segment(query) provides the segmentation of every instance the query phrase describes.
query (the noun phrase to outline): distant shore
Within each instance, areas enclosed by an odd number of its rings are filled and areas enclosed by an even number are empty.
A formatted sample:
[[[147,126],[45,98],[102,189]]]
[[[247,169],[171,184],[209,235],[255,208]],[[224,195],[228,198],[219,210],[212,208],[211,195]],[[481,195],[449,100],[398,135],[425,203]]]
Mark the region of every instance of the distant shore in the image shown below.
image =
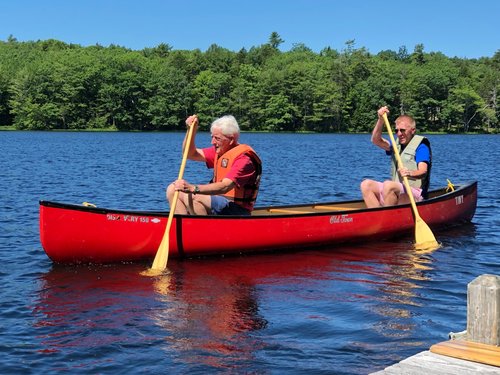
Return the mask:
[[[119,130],[115,128],[89,129],[62,129],[40,130],[20,130],[11,125],[1,126],[0,124],[0,131],[36,131],[55,132],[128,132],[145,133],[168,132],[180,132],[183,130],[176,130],[162,131],[154,130],[150,131],[130,130]],[[421,134],[440,135],[454,134],[467,135],[477,135],[481,134],[488,135],[495,135],[499,133],[481,133],[477,132],[457,133],[435,132],[424,132]],[[281,132],[276,133],[289,134],[323,134],[310,131],[304,131],[290,132],[285,131]],[[340,133],[330,132],[325,134],[370,134],[367,132],[342,132]],[[241,133],[274,133],[269,131],[241,131]]]

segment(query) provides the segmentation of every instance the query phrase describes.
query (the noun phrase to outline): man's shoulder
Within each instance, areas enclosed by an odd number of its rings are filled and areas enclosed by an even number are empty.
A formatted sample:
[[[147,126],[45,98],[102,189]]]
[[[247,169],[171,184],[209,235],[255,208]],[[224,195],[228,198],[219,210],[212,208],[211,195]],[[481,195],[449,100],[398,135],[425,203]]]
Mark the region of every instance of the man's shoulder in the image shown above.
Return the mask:
[[[417,149],[421,148],[425,148],[429,149],[430,147],[430,142],[427,137],[422,137],[422,139],[420,143],[417,148]]]
[[[429,138],[424,135],[416,134],[412,137],[414,138],[420,142],[422,143],[426,143],[429,144],[430,142]]]

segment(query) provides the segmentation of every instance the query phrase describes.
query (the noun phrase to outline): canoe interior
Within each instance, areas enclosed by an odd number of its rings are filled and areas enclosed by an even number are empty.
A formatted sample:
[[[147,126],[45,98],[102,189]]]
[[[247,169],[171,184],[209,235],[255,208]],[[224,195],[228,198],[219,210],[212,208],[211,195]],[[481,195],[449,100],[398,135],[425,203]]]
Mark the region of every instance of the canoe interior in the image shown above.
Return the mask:
[[[363,200],[354,200],[352,201],[341,202],[319,203],[300,205],[280,206],[260,207],[256,207],[252,213],[253,216],[291,215],[310,214],[326,213],[340,211],[350,211],[367,209],[367,208]],[[441,196],[447,193],[447,188],[441,188],[429,192],[429,199]]]

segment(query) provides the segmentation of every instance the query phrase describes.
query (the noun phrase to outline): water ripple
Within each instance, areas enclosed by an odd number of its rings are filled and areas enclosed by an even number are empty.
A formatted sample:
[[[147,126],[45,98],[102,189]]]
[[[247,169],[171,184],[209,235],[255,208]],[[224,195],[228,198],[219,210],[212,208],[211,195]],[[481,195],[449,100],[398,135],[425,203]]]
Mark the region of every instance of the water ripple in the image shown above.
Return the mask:
[[[384,367],[447,339],[447,333],[465,330],[467,284],[482,273],[500,274],[499,195],[497,185],[495,155],[499,155],[499,136],[432,136],[434,158],[433,185],[444,185],[448,177],[454,182],[479,180],[478,210],[471,224],[434,232],[443,247],[430,254],[413,251],[413,238],[311,251],[292,251],[279,254],[169,261],[169,273],[155,279],[139,276],[148,264],[65,267],[52,264],[40,247],[38,229],[38,200],[45,199],[74,203],[90,201],[102,207],[150,210],[167,209],[164,187],[177,176],[182,133],[80,133],[0,132],[2,148],[0,190],[2,194],[0,213],[0,270],[2,310],[0,314],[2,373],[162,373],[167,369],[175,373],[330,374],[366,374]],[[369,135],[304,134],[242,134],[242,140],[251,144],[264,159],[264,175],[258,205],[359,198],[359,182],[363,177],[380,178],[388,173],[386,157],[369,143]],[[189,181],[204,182],[211,178],[204,165],[188,162],[185,175]],[[200,133],[197,141],[209,144],[208,134]],[[315,150],[306,156],[296,150]]]

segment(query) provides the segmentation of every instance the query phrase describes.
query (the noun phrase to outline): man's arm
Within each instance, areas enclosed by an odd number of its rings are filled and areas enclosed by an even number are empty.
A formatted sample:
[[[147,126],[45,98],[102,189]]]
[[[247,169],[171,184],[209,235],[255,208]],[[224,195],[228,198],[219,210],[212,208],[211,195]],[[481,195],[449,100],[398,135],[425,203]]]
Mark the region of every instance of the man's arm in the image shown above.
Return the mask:
[[[186,119],[186,124],[188,128],[194,126],[191,142],[189,146],[188,154],[187,155],[188,159],[196,161],[205,161],[205,157],[204,153],[202,149],[196,147],[195,140],[198,128],[198,118],[195,114]],[[183,151],[186,146],[187,137],[188,131],[183,141]]]
[[[417,165],[417,170],[410,170],[403,167],[398,170],[401,176],[405,176],[410,177],[416,179],[421,179],[425,177],[428,172],[430,161],[430,150],[426,144],[422,143],[417,148],[415,157],[415,161]]]
[[[382,133],[384,126],[383,114],[388,114],[389,112],[388,108],[385,106],[379,109],[377,113],[378,113],[378,118],[374,128],[372,132],[371,141],[372,143],[386,151],[390,151],[391,147],[390,143],[382,137]]]
[[[186,193],[190,193],[208,195],[219,195],[224,194],[232,189],[235,185],[233,181],[225,177],[222,181],[218,182],[199,185],[192,184],[183,179],[174,181],[174,185],[176,190],[181,191]]]

